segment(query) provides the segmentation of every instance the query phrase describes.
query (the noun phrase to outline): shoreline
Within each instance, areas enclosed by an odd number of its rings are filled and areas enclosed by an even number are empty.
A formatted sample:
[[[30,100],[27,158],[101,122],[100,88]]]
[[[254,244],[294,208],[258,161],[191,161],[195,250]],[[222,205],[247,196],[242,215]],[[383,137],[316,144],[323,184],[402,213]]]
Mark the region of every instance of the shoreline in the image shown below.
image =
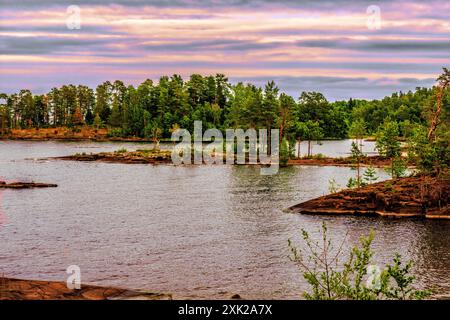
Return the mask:
[[[3,134],[0,130],[0,141],[52,141],[82,141],[105,142],[137,142],[154,143],[154,140],[147,138],[143,138],[135,136],[113,136],[108,128],[95,128],[88,126],[78,126],[76,127],[59,127],[39,128],[17,129],[7,129]],[[316,141],[337,141],[347,139],[335,138],[324,138]],[[158,140],[161,142],[172,142],[171,138],[166,138]],[[374,137],[367,137],[366,141],[374,141]],[[206,143],[210,143],[210,141],[203,141]]]
[[[94,161],[103,162],[129,164],[167,164],[172,163],[171,152],[169,151],[165,151],[146,149],[133,151],[119,150],[111,152],[104,152],[87,154],[85,153],[66,156],[43,158],[46,160],[81,161],[82,162],[96,162]]]
[[[66,282],[58,281],[54,281],[32,280],[0,277],[0,300],[173,300],[172,294],[156,293],[140,290],[133,290],[115,287],[91,285],[87,284],[81,284],[81,289],[69,289]]]
[[[139,149],[135,151],[123,151],[119,150],[110,152],[90,153],[86,153],[63,156],[42,158],[38,160],[58,160],[69,161],[92,162],[123,163],[121,164],[172,164],[171,151],[167,151],[148,149]],[[325,157],[321,158],[313,158],[290,159],[286,165],[280,165],[280,167],[299,166],[324,166],[347,167],[356,167],[356,165],[350,157],[340,158]],[[367,156],[360,164],[361,168],[370,167],[385,168],[390,166],[389,160],[376,156]],[[263,166],[266,164],[256,163],[235,163],[230,165],[247,166],[254,166],[256,165]],[[192,163],[186,165],[201,165]],[[409,170],[415,166],[408,166]]]
[[[315,157],[313,156],[309,158],[305,157],[303,158],[291,159],[288,161],[288,165],[294,165],[317,166],[325,166],[348,167],[356,167],[357,165],[351,157],[340,157],[336,158],[332,157]],[[360,166],[363,167],[375,167],[382,168],[389,167],[390,163],[389,159],[386,159],[379,156],[367,156],[362,159]],[[413,168],[413,166],[408,166],[409,168]]]
[[[420,176],[416,177],[408,177],[388,180],[367,185],[363,187],[352,189],[347,189],[331,194],[309,200],[287,208],[286,211],[300,214],[323,215],[344,215],[367,216],[375,216],[401,218],[419,218],[441,220],[450,220],[450,204],[448,200],[448,196],[450,192],[450,180],[447,176],[441,179],[425,176]]]
[[[54,188],[59,186],[57,184],[47,183],[26,182],[13,182],[9,183],[0,180],[0,189],[21,189],[42,188]]]
[[[172,293],[151,292],[145,289],[129,289],[120,287],[97,285],[82,283],[80,289],[69,289],[66,282],[62,281],[36,280],[5,277],[0,276],[0,301],[5,300],[195,300],[202,297],[182,295],[176,295]],[[220,297],[216,296],[209,299],[230,300],[244,300],[240,294],[229,292],[220,292]]]
[[[65,127],[45,128],[13,129],[0,135],[0,141],[5,140],[18,141],[16,140],[25,141],[85,141],[106,142],[110,141],[127,142],[146,142],[144,139],[136,137],[125,137],[127,138],[109,136],[109,130],[105,128],[97,128],[97,129],[86,126],[76,127],[71,128]]]

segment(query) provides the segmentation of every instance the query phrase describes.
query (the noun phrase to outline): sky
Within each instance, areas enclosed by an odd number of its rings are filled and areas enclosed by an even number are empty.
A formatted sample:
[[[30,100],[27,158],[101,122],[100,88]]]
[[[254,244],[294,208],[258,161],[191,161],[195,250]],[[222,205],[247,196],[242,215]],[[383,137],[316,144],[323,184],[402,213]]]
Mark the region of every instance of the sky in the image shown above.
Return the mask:
[[[443,66],[450,67],[450,1],[443,0],[421,1],[361,1],[339,0],[331,1],[295,0],[142,0],[120,1],[85,0],[55,1],[0,0],[0,92],[13,93],[25,88],[39,94],[47,92],[53,87],[65,84],[83,84],[94,88],[103,81],[120,79],[127,84],[137,85],[148,78],[156,80],[162,75],[181,74],[186,80],[192,72],[204,75],[224,73],[232,83],[249,82],[262,86],[269,80],[275,80],[281,90],[297,98],[302,91],[320,91],[331,101],[351,98],[377,99],[397,91],[412,90],[419,86],[432,87]]]

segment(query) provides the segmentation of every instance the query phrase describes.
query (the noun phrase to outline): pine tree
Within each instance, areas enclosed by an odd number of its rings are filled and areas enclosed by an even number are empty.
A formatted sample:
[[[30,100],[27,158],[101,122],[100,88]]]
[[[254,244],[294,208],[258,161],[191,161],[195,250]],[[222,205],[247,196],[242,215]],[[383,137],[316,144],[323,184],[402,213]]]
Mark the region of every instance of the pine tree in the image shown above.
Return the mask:
[[[100,128],[102,125],[102,121],[98,113],[97,112],[93,121],[93,124],[96,129]]]
[[[78,106],[75,110],[74,114],[72,116],[72,124],[75,126],[83,125],[84,123],[84,121],[83,116],[81,112],[81,108],[79,107]]]
[[[351,145],[351,157],[354,163],[356,163],[357,170],[356,185],[359,188],[361,185],[361,175],[360,173],[361,161],[364,156],[360,149],[355,141],[353,141]]]
[[[379,127],[376,137],[376,148],[380,155],[391,160],[390,174],[393,178],[401,175],[397,175],[405,170],[400,169],[405,166],[401,164],[401,147],[400,143],[398,139],[399,135],[399,130],[397,122],[390,120],[388,117],[384,122],[382,126]]]
[[[377,177],[376,172],[374,168],[372,167],[370,167],[366,169],[363,174],[363,184],[370,184],[378,180],[378,175]]]

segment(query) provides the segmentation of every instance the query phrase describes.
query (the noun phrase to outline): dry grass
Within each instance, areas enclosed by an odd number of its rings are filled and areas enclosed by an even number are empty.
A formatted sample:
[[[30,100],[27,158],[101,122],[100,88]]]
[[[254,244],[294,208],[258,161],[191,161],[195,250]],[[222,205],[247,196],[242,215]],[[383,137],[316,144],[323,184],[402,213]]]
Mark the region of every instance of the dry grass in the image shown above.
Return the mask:
[[[11,132],[5,135],[6,138],[17,139],[45,140],[56,139],[106,139],[108,131],[106,128],[99,129],[95,129],[90,127],[85,126],[83,127],[69,128],[65,127],[49,128],[42,128],[20,129],[12,129]]]

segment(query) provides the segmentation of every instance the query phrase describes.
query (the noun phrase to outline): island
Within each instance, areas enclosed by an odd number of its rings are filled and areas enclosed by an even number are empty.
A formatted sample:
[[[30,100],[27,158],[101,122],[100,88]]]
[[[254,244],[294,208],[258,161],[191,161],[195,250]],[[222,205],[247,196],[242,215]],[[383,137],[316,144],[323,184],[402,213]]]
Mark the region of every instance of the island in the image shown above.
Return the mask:
[[[171,151],[164,151],[153,149],[139,149],[135,151],[128,151],[123,149],[112,152],[90,153],[91,154],[84,153],[80,153],[72,155],[66,156],[47,158],[46,159],[60,160],[75,161],[83,161],[88,162],[95,161],[116,163],[133,164],[166,164],[172,162],[171,155]]]
[[[26,182],[14,182],[8,183],[4,181],[0,181],[0,189],[21,189],[42,188],[50,188],[57,187],[57,184],[44,183]]]
[[[344,190],[307,201],[288,208],[289,212],[304,214],[339,215],[378,216],[391,217],[412,217],[434,219],[450,219],[450,207],[449,203],[450,181],[450,176],[448,175],[439,178],[425,175],[393,179],[371,184],[358,188]]]

